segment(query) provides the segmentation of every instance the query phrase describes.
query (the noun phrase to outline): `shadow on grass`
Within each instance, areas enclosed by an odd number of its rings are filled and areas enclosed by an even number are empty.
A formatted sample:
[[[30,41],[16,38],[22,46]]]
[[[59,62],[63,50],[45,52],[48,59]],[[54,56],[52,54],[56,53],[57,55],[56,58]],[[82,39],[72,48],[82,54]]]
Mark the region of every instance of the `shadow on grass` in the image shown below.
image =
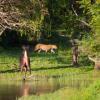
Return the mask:
[[[19,70],[9,69],[11,70],[4,70],[0,71],[0,74],[5,73],[12,73],[19,72]]]
[[[86,68],[88,67],[76,67],[71,64],[68,65],[59,66],[55,66],[47,68],[42,68],[44,67],[39,68],[35,68],[33,69],[32,67],[31,71],[36,71],[49,70],[53,70],[56,69],[54,70],[60,69],[71,68],[75,69],[73,68],[78,68],[76,69],[81,68],[81,70],[90,71],[94,69],[91,67]],[[20,72],[20,70],[18,69],[10,69],[12,70],[8,70],[0,71],[0,74],[5,73],[13,73]]]
[[[66,65],[64,66],[56,66],[48,68],[44,68],[40,67],[42,68],[36,68],[30,70],[32,71],[36,71],[43,70],[47,70],[56,69],[54,70],[58,69],[67,68],[72,68],[74,66],[70,65]],[[0,75],[2,73],[11,73],[20,72],[20,70],[18,69],[12,69],[10,70],[6,70],[0,71]]]
[[[54,66],[49,68],[41,68],[43,67],[39,68],[35,68],[31,70],[33,71],[37,71],[42,70],[47,70],[56,69],[54,70],[59,69],[70,68],[74,67],[71,65],[66,65],[62,66],[56,66],[58,67]]]

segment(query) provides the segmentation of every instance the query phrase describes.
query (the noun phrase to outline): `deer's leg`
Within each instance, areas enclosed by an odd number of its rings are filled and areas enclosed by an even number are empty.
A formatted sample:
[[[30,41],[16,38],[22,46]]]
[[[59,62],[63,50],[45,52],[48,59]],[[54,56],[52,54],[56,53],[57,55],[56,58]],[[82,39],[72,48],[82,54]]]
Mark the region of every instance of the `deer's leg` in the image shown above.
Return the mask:
[[[28,65],[30,73],[31,75],[31,69],[30,62],[30,58],[28,58]]]
[[[31,75],[31,66],[29,69]]]
[[[47,49],[43,51],[46,53],[49,51]]]
[[[27,71],[26,65],[24,68],[25,74],[23,79],[25,80]]]
[[[51,53],[55,53],[56,52],[52,49],[51,48]]]
[[[21,73],[23,70],[23,66],[21,66],[20,69]]]
[[[31,68],[28,64],[26,72],[27,71],[29,71],[31,75]]]
[[[39,49],[38,52],[39,54],[41,51],[41,49]]]

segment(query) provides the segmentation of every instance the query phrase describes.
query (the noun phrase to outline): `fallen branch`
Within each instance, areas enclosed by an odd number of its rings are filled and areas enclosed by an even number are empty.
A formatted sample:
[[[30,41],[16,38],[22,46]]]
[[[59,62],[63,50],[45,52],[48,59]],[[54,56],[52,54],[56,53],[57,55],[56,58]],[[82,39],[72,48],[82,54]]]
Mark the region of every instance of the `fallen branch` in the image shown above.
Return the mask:
[[[94,62],[100,62],[100,59],[98,58],[93,58],[89,56],[88,55],[89,60],[93,61]]]
[[[93,61],[95,63],[95,67],[93,68],[97,69],[100,69],[100,59],[96,58],[91,58],[93,57],[88,56],[89,60]]]

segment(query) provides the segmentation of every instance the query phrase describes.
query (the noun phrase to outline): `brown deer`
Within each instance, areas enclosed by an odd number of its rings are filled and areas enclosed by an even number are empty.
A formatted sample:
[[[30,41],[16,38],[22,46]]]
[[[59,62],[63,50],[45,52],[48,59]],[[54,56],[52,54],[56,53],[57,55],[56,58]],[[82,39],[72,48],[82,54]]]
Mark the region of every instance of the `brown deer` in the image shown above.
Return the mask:
[[[26,73],[29,69],[31,75],[30,61],[30,57],[29,59],[28,52],[29,46],[22,46],[23,51],[22,52],[21,56],[20,57],[20,68],[21,72],[24,71],[25,71],[25,76],[26,78]]]

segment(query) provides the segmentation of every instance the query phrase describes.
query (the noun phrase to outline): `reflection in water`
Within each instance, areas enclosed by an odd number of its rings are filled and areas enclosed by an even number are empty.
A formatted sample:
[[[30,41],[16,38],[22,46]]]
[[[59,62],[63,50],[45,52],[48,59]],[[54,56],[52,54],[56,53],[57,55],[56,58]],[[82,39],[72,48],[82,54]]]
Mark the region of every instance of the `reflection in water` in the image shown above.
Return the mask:
[[[55,80],[51,78],[52,79],[48,79],[50,80],[40,82],[36,81],[33,85],[34,89],[33,87],[33,90],[30,91],[34,91],[33,94],[35,95],[39,95],[45,93],[53,92],[58,89],[60,88],[59,83],[57,82],[55,82]]]
[[[94,71],[91,75],[87,74],[80,74],[79,77],[79,79],[77,75],[75,76],[74,74],[71,78],[70,76],[66,77],[67,76],[59,77],[52,77],[47,79],[36,81],[16,81],[18,82],[14,81],[6,82],[1,81],[0,84],[0,100],[15,100],[20,97],[22,96],[33,95],[39,95],[45,93],[53,92],[63,87],[68,87],[72,89],[73,88],[80,89],[80,88],[89,86],[93,81],[96,78],[100,78],[99,72]]]
[[[25,96],[29,95],[29,91],[30,87],[26,82],[23,82],[23,84],[21,88],[20,93],[21,96]]]

